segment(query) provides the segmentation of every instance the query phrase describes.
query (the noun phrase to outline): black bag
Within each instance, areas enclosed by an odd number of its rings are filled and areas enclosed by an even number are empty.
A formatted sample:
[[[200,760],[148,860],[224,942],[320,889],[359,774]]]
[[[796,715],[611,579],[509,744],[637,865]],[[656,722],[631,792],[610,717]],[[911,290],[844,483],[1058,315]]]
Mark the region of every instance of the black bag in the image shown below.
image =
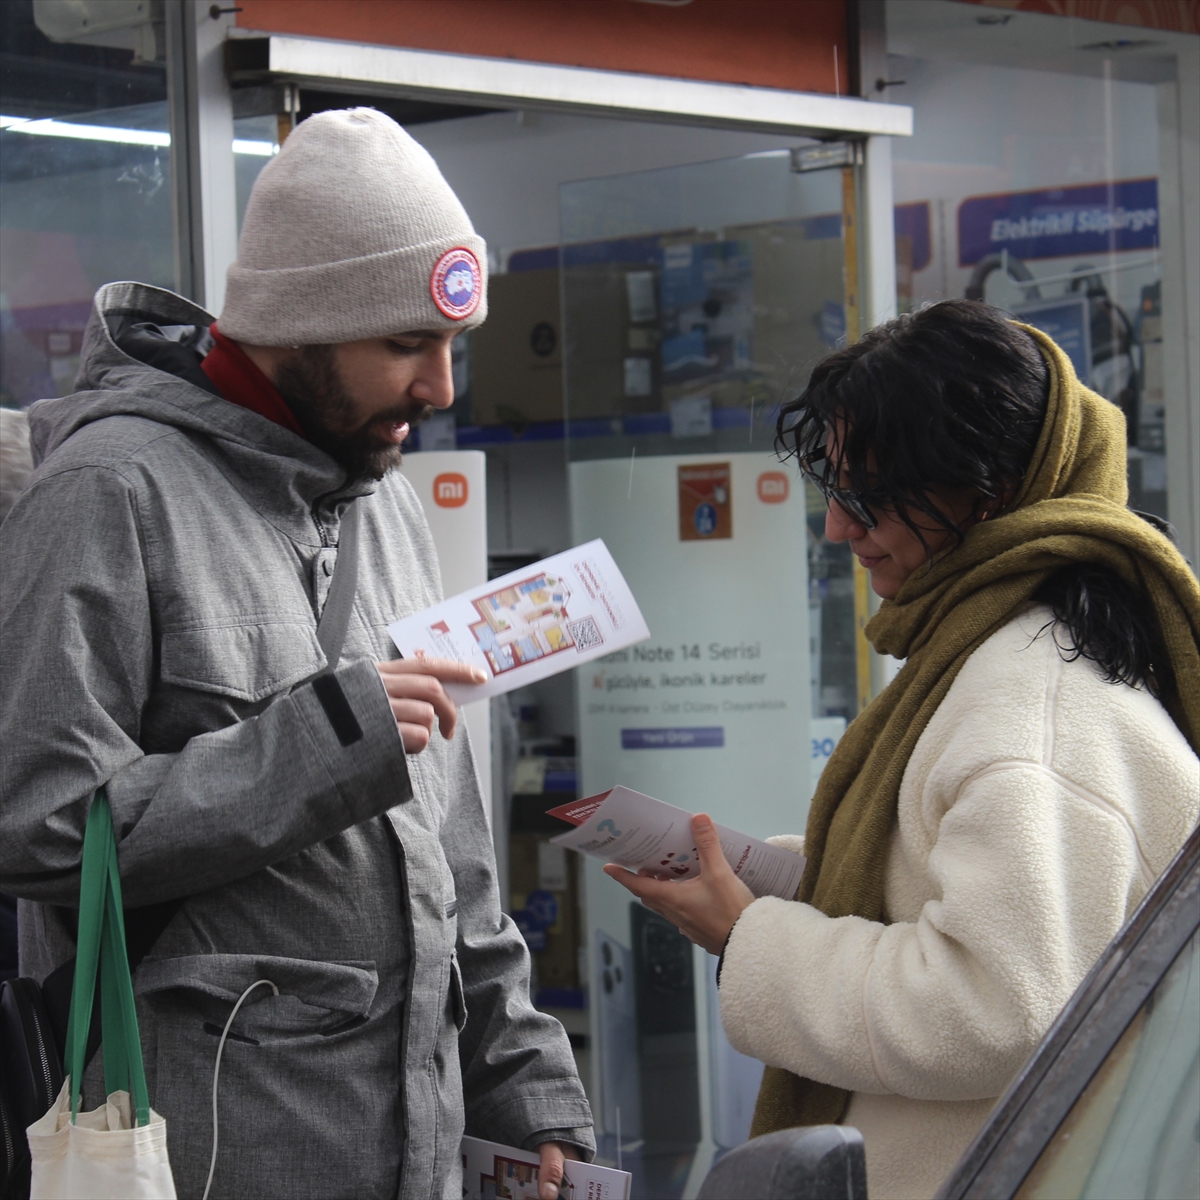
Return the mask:
[[[31,1164],[25,1129],[49,1111],[64,1083],[63,1062],[75,968],[74,957],[56,968],[41,985],[29,977],[0,982],[0,1133],[4,1154],[0,1200],[28,1200]],[[331,675],[339,660],[353,606],[357,580],[358,505],[352,501],[343,513],[339,551],[327,598],[318,623],[317,637],[328,664],[312,681]],[[124,912],[127,954],[131,973],[138,967],[185,901],[181,898]],[[333,679],[317,693],[336,729],[349,705]],[[101,1042],[100,993],[97,989],[85,1060],[90,1063]]]
[[[2,1193],[5,1200],[28,1196],[30,1184],[30,1158],[25,1133],[27,1127],[48,1111],[64,1084],[61,1041],[55,1036],[39,985],[32,979],[18,978],[0,983],[0,1062],[3,1068],[3,1085],[0,1089],[0,1119],[5,1155],[5,1182]]]

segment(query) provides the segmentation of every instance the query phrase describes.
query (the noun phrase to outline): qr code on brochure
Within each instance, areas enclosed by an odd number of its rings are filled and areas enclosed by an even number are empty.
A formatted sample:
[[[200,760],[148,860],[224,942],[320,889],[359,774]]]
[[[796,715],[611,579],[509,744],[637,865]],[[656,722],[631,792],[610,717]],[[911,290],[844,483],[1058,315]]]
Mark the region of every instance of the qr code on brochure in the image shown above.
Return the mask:
[[[604,639],[592,617],[587,617],[568,623],[568,628],[579,652],[585,652],[599,646],[603,645]]]

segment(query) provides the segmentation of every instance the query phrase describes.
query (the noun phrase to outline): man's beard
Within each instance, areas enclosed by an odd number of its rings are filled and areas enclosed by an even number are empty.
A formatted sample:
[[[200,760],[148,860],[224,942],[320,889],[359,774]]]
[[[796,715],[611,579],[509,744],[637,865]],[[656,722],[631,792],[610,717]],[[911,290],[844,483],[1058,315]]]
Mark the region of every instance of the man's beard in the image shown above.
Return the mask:
[[[345,388],[338,370],[333,347],[328,345],[303,346],[298,355],[284,361],[278,368],[275,383],[310,442],[333,458],[347,473],[349,483],[381,479],[402,461],[401,446],[387,440],[374,431],[381,425],[395,426],[405,422],[412,428],[432,414],[434,407],[416,402],[400,404],[376,414],[355,429],[350,426],[355,410],[354,402]]]

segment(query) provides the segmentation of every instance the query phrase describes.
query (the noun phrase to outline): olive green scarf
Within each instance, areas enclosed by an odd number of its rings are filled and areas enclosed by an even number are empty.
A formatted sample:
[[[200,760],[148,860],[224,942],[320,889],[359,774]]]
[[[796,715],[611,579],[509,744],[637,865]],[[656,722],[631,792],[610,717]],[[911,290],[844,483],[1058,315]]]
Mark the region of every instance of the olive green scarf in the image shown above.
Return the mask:
[[[1021,326],[1036,339],[1050,367],[1051,385],[1047,414],[1022,490],[1003,515],[971,527],[963,543],[908,579],[894,601],[885,601],[865,630],[876,650],[908,660],[894,680],[849,727],[824,770],[809,813],[805,846],[808,862],[797,897],[831,918],[852,915],[887,923],[884,899],[885,866],[902,777],[916,743],[971,653],[1015,616],[1052,572],[1074,562],[1105,566],[1139,589],[1154,612],[1174,669],[1177,688],[1166,707],[1194,749],[1200,746],[1200,588],[1182,556],[1167,538],[1127,508],[1125,425],[1120,410],[1080,384],[1066,355],[1040,331]],[[755,1136],[799,1125],[835,1123],[842,1118],[849,1096],[847,1090],[769,1066],[765,1071],[751,1132]]]

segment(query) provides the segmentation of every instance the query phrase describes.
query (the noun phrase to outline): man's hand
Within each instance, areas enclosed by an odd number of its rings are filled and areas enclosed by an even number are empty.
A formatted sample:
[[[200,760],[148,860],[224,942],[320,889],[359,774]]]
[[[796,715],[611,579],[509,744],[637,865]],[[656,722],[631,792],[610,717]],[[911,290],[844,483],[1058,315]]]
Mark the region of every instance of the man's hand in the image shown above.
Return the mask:
[[[443,737],[452,739],[457,719],[457,709],[443,688],[442,683],[477,684],[487,681],[486,672],[467,664],[436,658],[414,658],[375,663],[389,697],[405,751],[411,754],[419,753],[428,745],[436,719]]]
[[[559,1200],[565,1158],[579,1162],[579,1156],[574,1147],[560,1142],[543,1142],[537,1148],[541,1159],[538,1174],[540,1200]]]
[[[676,925],[685,936],[714,955],[720,955],[736,920],[755,898],[749,888],[736,876],[723,855],[714,825],[708,815],[700,814],[693,818],[692,827],[701,866],[701,874],[695,879],[670,882],[631,872],[616,864],[606,864],[603,871],[637,896],[649,907]]]

